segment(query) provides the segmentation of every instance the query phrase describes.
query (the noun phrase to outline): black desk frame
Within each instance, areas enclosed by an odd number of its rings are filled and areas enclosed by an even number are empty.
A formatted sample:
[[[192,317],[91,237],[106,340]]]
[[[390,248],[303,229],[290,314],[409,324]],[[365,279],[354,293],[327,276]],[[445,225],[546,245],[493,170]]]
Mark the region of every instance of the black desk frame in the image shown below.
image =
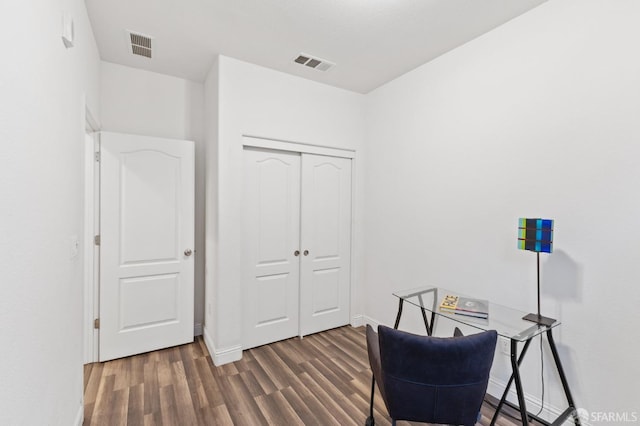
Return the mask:
[[[519,368],[534,336],[530,337],[524,341],[524,347],[518,356],[518,340],[510,337],[510,357],[512,369],[512,373],[501,399],[498,404],[494,415],[489,426],[494,426],[505,404],[520,412],[522,424],[527,425],[531,418],[546,426],[559,426],[572,416],[576,426],[581,426],[580,420],[557,350],[552,333],[552,328],[548,328],[545,332],[563,388],[569,407],[563,412],[552,423],[527,412],[520,372]],[[423,319],[428,336],[432,336],[436,313],[436,298],[434,297],[431,309],[425,308],[422,295],[431,292],[435,292],[436,288],[400,298],[394,329],[398,329],[403,310],[404,298],[418,296]],[[373,408],[375,384],[375,377],[372,381],[370,408],[370,416],[367,420],[367,425],[373,425]],[[518,406],[506,400],[514,380],[518,399]],[[430,311],[430,322],[427,316],[427,310]]]

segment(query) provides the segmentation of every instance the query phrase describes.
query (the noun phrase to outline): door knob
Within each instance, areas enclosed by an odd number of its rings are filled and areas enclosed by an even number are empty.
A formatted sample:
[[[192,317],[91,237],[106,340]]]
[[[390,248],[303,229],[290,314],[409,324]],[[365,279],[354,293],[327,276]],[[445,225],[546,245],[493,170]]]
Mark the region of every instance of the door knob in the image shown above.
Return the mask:
[[[298,250],[294,251],[294,256],[297,256],[295,257],[299,256],[300,252],[301,251]]]
[[[192,250],[191,249],[187,249],[184,251],[184,255],[188,257],[189,256],[191,256],[192,252]]]
[[[309,251],[308,250],[304,250],[303,254],[305,255],[303,256],[307,256],[309,253]]]

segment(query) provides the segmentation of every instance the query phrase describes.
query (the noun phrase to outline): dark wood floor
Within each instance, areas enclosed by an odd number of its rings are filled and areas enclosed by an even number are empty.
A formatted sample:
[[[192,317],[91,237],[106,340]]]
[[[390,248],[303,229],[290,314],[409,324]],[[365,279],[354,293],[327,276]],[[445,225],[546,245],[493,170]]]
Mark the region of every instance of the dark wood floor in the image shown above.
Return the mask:
[[[369,368],[363,327],[355,328],[347,326],[299,339],[295,338],[245,351],[241,361],[215,367],[201,338],[190,344],[103,363],[85,365],[85,414],[84,425],[253,425],[363,425],[368,414],[371,373]],[[383,403],[376,392],[375,409],[376,425],[390,425]],[[494,410],[485,402],[480,424],[488,425]],[[510,425],[519,424],[508,417],[502,416],[497,425]]]

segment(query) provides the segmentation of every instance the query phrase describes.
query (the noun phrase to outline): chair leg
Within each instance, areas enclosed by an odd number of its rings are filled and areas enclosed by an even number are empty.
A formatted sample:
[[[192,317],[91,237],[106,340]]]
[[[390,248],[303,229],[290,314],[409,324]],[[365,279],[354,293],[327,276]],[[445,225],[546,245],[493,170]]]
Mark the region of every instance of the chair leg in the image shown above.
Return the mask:
[[[365,426],[374,426],[375,424],[374,415],[373,417],[374,403],[375,382],[375,378],[372,374],[371,398],[370,399],[370,410],[369,417],[366,419]]]

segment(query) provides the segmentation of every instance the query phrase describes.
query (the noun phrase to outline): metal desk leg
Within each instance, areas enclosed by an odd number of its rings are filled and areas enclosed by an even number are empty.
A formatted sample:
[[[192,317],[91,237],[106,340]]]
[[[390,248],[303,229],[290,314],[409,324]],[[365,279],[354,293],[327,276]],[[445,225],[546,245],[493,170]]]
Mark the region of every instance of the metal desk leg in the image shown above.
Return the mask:
[[[513,376],[515,380],[516,388],[518,399],[522,422],[523,426],[524,425],[528,424],[528,418],[524,396],[524,392],[522,386],[519,370],[519,363],[516,355],[517,353],[517,341],[511,338],[511,355],[510,355],[513,372]]]
[[[569,407],[554,421],[550,423],[532,414],[527,413],[525,405],[524,396],[519,371],[519,367],[530,343],[532,339],[527,340],[523,349],[517,361],[515,361],[517,350],[517,342],[511,339],[511,360],[513,373],[507,384],[505,391],[497,407],[493,418],[491,422],[491,426],[495,424],[497,418],[504,404],[508,405],[520,411],[523,425],[527,424],[529,417],[545,425],[558,425],[563,424],[564,420],[572,416],[576,426],[581,426],[580,420],[576,413],[576,409],[562,365],[552,335],[552,328],[546,331],[547,337],[554,359],[555,364],[560,377]],[[519,406],[517,407],[513,404],[507,401],[506,398],[512,383],[515,379]]]
[[[394,329],[398,329],[399,324],[402,313],[403,305],[404,300],[401,298],[399,298],[399,304],[398,311],[395,322]]]
[[[435,318],[435,313],[433,309],[431,312],[431,322],[430,324],[427,318],[423,300],[422,295],[418,296],[421,308],[421,311],[423,319],[426,329],[427,335],[430,336],[432,335],[434,322]],[[434,299],[435,301],[435,296]]]
[[[430,324],[426,324],[427,326],[427,332],[429,336],[432,336],[434,326],[435,318],[435,312],[432,311],[431,314],[431,320]],[[425,313],[423,309],[423,318]],[[425,322],[427,321],[425,317]]]
[[[577,416],[575,404],[573,400],[567,380],[558,354],[552,334],[552,329],[548,329],[546,333],[547,333],[547,338],[553,355],[557,370],[559,374],[563,387],[564,391],[569,407],[566,413],[573,415],[575,426],[580,426],[581,425],[579,417]]]
[[[524,357],[532,340],[530,339],[526,341],[521,353],[517,361],[515,370],[512,362],[512,370],[513,372],[508,381],[504,392],[500,401],[499,402],[491,422],[489,426],[494,426],[502,408],[505,404],[508,393],[515,377],[515,371],[519,371],[517,367],[521,364]],[[511,338],[511,353],[512,361],[515,357],[517,352],[517,342]]]

